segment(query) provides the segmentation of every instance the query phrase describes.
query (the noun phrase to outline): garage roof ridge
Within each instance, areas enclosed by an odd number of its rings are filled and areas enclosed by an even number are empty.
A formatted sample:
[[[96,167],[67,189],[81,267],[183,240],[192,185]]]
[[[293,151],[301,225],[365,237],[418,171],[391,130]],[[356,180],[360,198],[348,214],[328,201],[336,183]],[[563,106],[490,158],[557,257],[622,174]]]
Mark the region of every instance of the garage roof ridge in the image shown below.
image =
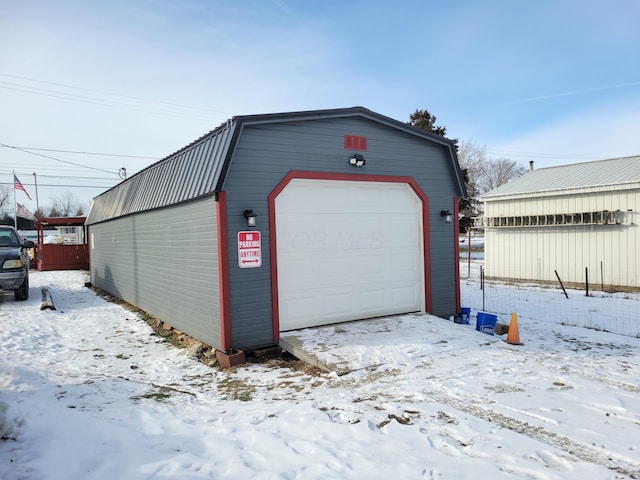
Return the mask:
[[[245,125],[269,124],[294,121],[337,118],[344,117],[363,117],[429,140],[447,147],[450,151],[455,163],[454,174],[458,182],[458,187],[462,197],[466,196],[466,192],[456,153],[455,141],[434,133],[413,126],[409,124],[375,112],[363,106],[356,106],[346,108],[326,109],[259,114],[234,116],[229,121],[234,122],[235,127],[227,154],[221,167],[221,173],[217,178],[217,182],[215,186],[215,191],[222,191],[227,171],[238,139]]]
[[[375,112],[363,106],[355,106],[346,108],[326,109],[302,111],[297,111],[235,116],[231,119],[243,124],[255,124],[284,122],[294,120],[303,120],[329,118],[361,116],[416,135],[427,138],[443,145],[453,145],[455,141],[426,130],[415,127],[409,124]]]
[[[460,196],[465,196],[466,192],[456,153],[455,142],[447,138],[375,112],[361,106],[354,107],[233,116],[212,130],[180,149],[143,169],[94,198],[87,219],[88,225],[131,214],[183,202],[204,195],[221,191],[239,139],[245,126],[297,121],[354,117],[364,118],[430,141],[443,146],[450,152],[451,166]],[[160,191],[156,188],[158,184],[172,186]],[[200,175],[207,164],[207,175]],[[206,148],[199,148],[203,143]]]

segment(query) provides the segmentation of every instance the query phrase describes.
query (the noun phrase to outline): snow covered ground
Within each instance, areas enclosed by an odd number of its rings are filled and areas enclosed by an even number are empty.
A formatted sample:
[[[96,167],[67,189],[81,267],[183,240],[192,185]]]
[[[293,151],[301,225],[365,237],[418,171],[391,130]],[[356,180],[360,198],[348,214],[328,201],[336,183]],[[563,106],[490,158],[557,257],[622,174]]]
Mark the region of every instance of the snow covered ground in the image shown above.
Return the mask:
[[[0,479],[202,479],[206,478],[297,479],[466,479],[470,478],[585,479],[640,478],[640,338],[558,322],[550,315],[535,317],[541,302],[547,302],[544,288],[524,304],[519,328],[523,346],[508,345],[502,338],[476,332],[472,325],[460,325],[431,316],[401,316],[405,334],[380,342],[394,351],[385,353],[385,364],[341,376],[316,373],[277,362],[253,363],[228,372],[205,366],[159,338],[137,315],[102,298],[83,286],[86,277],[80,272],[31,272],[31,299],[16,303],[10,295],[0,305]],[[621,298],[603,296],[584,300],[613,315]],[[58,310],[40,310],[40,286],[49,287]],[[477,301],[476,283],[464,281],[462,298]],[[523,290],[504,285],[502,296],[523,296]],[[626,302],[640,302],[638,297],[626,295]]]

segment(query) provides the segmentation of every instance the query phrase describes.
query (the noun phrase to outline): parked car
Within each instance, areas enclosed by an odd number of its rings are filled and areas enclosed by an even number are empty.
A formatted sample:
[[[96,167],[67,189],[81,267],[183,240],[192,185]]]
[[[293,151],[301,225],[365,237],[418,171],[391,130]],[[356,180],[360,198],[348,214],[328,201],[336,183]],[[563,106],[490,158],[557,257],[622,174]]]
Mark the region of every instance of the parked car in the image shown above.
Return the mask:
[[[34,242],[30,240],[22,241],[18,233],[13,227],[5,225],[0,225],[0,290],[5,291],[14,291],[15,299],[19,301],[27,300],[29,296],[29,258],[28,249],[34,248]]]

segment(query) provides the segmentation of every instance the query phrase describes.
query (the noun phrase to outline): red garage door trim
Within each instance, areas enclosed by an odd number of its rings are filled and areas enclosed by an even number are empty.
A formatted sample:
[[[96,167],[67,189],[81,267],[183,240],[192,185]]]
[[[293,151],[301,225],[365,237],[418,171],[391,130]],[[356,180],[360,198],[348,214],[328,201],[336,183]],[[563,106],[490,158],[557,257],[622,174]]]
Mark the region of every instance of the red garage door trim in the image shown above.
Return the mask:
[[[424,275],[423,279],[425,308],[426,312],[431,313],[432,308],[431,287],[430,233],[429,212],[429,198],[412,177],[396,176],[384,176],[353,174],[342,174],[318,172],[290,171],[269,195],[270,256],[272,287],[272,315],[274,343],[278,342],[280,331],[278,288],[277,255],[276,243],[277,239],[275,202],[277,197],[293,179],[337,180],[344,181],[404,183],[411,188],[422,202],[423,228],[423,254],[424,264],[423,269]]]

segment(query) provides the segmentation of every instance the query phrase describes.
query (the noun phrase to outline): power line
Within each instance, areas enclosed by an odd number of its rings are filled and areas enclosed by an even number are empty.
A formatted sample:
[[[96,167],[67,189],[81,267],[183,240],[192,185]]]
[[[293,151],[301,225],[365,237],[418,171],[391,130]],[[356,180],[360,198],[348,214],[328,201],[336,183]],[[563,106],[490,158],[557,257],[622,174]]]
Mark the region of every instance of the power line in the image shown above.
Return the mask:
[[[57,175],[37,174],[38,179],[39,178],[62,179],[88,180],[93,181],[109,181],[114,180],[113,178],[99,177],[93,177],[75,176]]]
[[[170,115],[180,118],[200,120],[208,122],[212,122],[211,118],[202,116],[166,110],[162,110],[133,105],[109,100],[98,99],[70,93],[61,92],[33,87],[19,85],[20,88],[9,87],[5,85],[13,85],[6,82],[0,82],[5,84],[0,86],[2,88],[16,91],[72,101],[110,107],[123,108],[129,110],[158,115]]]
[[[28,169],[32,171],[37,170],[39,176],[41,172],[52,172],[56,174],[64,174],[64,172],[77,173],[78,171],[78,167],[59,165],[45,165],[37,162],[35,167],[30,166],[33,164],[25,165],[25,162],[10,161],[8,162],[3,162],[2,167],[7,173],[11,173],[11,170],[21,170]],[[109,173],[109,175],[117,175],[117,171],[114,167]]]
[[[110,188],[114,182],[119,183],[120,179],[109,177],[80,176],[76,175],[56,175],[37,173],[30,174],[25,171],[13,170],[5,170],[0,168],[0,175],[6,175],[10,176],[14,174],[19,176],[23,179],[21,183],[24,185],[32,186],[36,185],[35,181],[31,183],[28,179],[33,175],[37,175],[38,180],[42,179],[51,180],[79,181],[92,183],[92,185],[76,185],[79,187],[101,187]],[[77,186],[75,185],[70,185],[48,184],[38,182],[38,186]],[[107,181],[109,185],[102,185]],[[98,181],[98,185],[94,184]]]
[[[505,150],[493,149],[488,148],[487,151],[489,153],[508,156],[536,158],[553,159],[568,159],[589,160],[602,158],[602,156],[594,155],[567,154],[555,153],[546,153],[526,152]]]
[[[37,173],[37,178],[68,180],[98,181],[100,182],[117,180],[113,178],[101,177],[74,176],[70,175],[49,175],[45,174]],[[10,175],[14,172],[11,170],[0,170],[0,174]],[[30,176],[33,174],[28,174],[25,172],[17,172],[16,174],[23,176]],[[27,182],[21,182],[26,185],[30,184]]]
[[[109,153],[105,153],[89,152],[68,150],[50,149],[44,148],[28,147],[16,146],[15,148],[32,151],[43,151],[61,153],[67,153],[88,155],[101,156],[115,157],[128,158],[135,158],[155,160],[159,160],[159,157],[155,157],[135,155],[113,154]],[[6,147],[6,145],[2,145],[2,147]]]
[[[8,145],[0,142],[0,146],[9,148],[29,154],[46,158],[50,159],[75,166],[89,169],[99,171],[105,173],[113,174],[113,172],[95,167],[88,166],[77,163],[59,159],[54,157],[34,152],[17,147]]]
[[[187,118],[211,122],[211,116],[206,116],[195,113],[180,112],[138,104],[126,103],[93,96],[80,95],[76,93],[65,92],[16,83],[0,82],[0,88],[68,100],[84,103],[123,108],[131,110],[160,115],[170,115],[182,118]],[[218,121],[221,113],[226,118],[232,114],[229,113],[201,107],[186,106],[178,104],[139,97],[124,95],[59,83],[0,73],[1,76],[72,89],[127,99],[179,108],[207,113],[211,112],[218,114]]]
[[[38,187],[50,187],[73,188],[89,188],[108,189],[113,187],[113,185],[100,186],[98,185],[78,185],[56,184],[44,184],[38,183]],[[0,182],[0,185],[13,185],[13,182]],[[35,184],[23,183],[26,185],[33,185]]]
[[[91,89],[59,83],[35,79],[14,75],[0,73],[1,76],[41,83],[68,88],[107,95],[118,97],[144,101],[161,104],[182,108],[205,111],[227,115],[232,115],[232,113],[221,111],[200,107],[186,106],[178,104],[156,100],[133,96],[124,95],[115,93]]]

